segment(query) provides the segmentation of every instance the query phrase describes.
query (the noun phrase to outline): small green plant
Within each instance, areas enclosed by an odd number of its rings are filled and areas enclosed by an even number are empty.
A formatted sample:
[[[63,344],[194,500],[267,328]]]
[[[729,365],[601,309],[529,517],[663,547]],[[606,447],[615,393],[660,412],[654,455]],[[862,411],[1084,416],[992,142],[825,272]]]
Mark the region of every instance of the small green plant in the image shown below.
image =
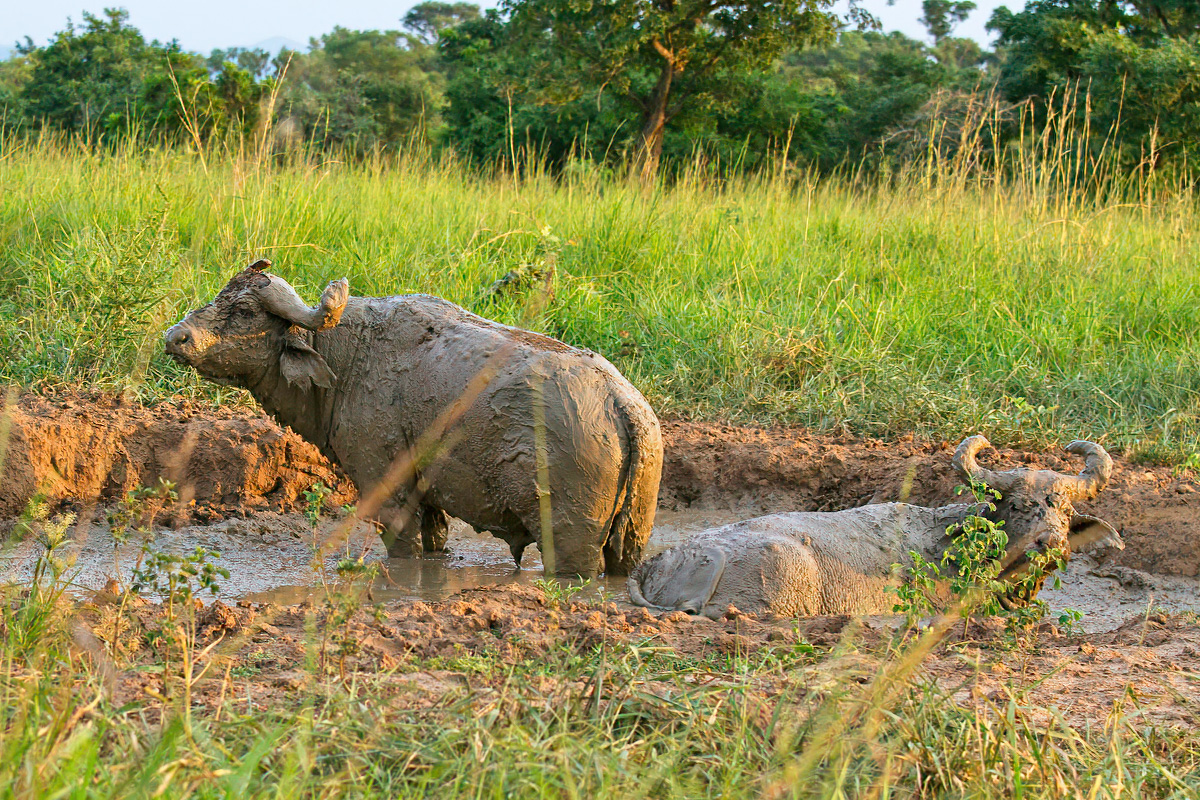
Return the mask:
[[[909,551],[913,563],[896,589],[897,601],[893,610],[906,615],[910,624],[936,611],[938,587],[944,584],[964,623],[964,636],[968,632],[972,615],[1004,615],[1009,632],[1014,632],[1044,619],[1048,611],[1047,603],[1035,597],[1047,578],[1052,579],[1055,589],[1060,586],[1059,572],[1065,567],[1066,557],[1062,551],[1029,552],[1020,575],[999,581],[1008,542],[1002,521],[994,521],[985,515],[996,510],[994,500],[1001,498],[997,491],[980,482],[972,482],[970,486],[955,488],[958,495],[969,490],[975,501],[975,506],[962,522],[947,529],[950,542],[939,563],[928,561],[915,551]],[[901,564],[892,566],[899,573],[906,572]]]
[[[67,531],[75,521],[75,514],[66,514],[51,518],[47,504],[42,497],[35,497],[27,506],[14,531],[14,535],[22,539],[32,538],[42,549],[35,562],[28,587],[14,602],[0,604],[0,629],[7,633],[8,642],[13,651],[22,655],[33,652],[37,645],[62,620],[57,611],[58,605],[70,583],[68,574],[74,560],[61,552],[68,541]]]
[[[207,590],[214,596],[220,592],[218,578],[229,579],[229,571],[212,563],[211,559],[220,558],[220,552],[197,546],[191,554],[179,555],[156,550],[147,545],[143,549],[144,557],[143,562],[134,568],[132,591],[136,594],[153,594],[166,599],[168,620],[174,621],[177,607],[188,607],[198,591]]]
[[[969,487],[956,487],[958,495],[969,489],[977,504],[963,521],[946,529],[951,541],[939,563],[927,560],[915,550],[908,553],[914,564],[906,570],[899,564],[893,565],[893,570],[904,577],[896,590],[898,599],[892,610],[906,615],[911,623],[934,612],[938,604],[938,587],[945,583],[964,615],[964,627],[968,626],[970,615],[977,610],[992,614],[1000,605],[990,590],[1001,569],[1008,538],[1002,522],[996,522],[983,515],[995,509],[994,500],[1000,497],[999,493],[982,483],[972,482]]]
[[[893,571],[901,576],[900,584],[893,589],[897,595],[897,601],[893,606],[893,612],[905,614],[911,627],[920,618],[932,615],[936,610],[937,587],[942,578],[941,569],[937,562],[927,560],[917,551],[909,551],[914,564],[905,573],[904,566],[897,564],[893,565]]]
[[[332,493],[332,489],[319,480],[303,493],[305,504],[305,516],[311,526],[314,530],[318,525],[328,500]]]
[[[174,483],[159,476],[155,485],[151,487],[141,487],[128,491],[122,501],[107,511],[106,520],[114,540],[118,544],[125,544],[132,533],[149,533],[154,520],[161,511],[179,501]]]
[[[320,539],[318,529],[333,490],[319,481],[303,493],[305,501],[305,514],[312,531],[312,565],[324,595],[323,605],[325,613],[319,648],[320,665],[323,670],[329,668],[331,651],[336,656],[340,673],[345,676],[345,659],[359,652],[359,642],[350,629],[350,623],[365,601],[371,599],[371,586],[378,573],[378,564],[366,562],[365,553],[354,554],[350,550],[350,542],[346,542],[345,550],[334,566],[335,580],[328,580],[326,566],[327,544]],[[355,507],[348,504],[341,507],[341,512],[348,517],[355,513]]]
[[[153,524],[158,514],[178,501],[174,483],[159,477],[155,485],[151,487],[141,487],[128,491],[122,500],[106,512],[106,519],[113,541],[113,580],[121,587],[121,574],[119,560],[120,547],[128,542],[133,535],[138,535],[142,541],[142,548],[134,565],[135,570],[141,567],[153,532]]]
[[[571,598],[583,590],[591,583],[590,579],[583,581],[577,585],[563,584],[552,577],[534,580],[534,585],[543,592],[546,607],[553,610],[561,608],[567,604]]]
[[[1191,452],[1180,463],[1173,468],[1173,474],[1176,476],[1189,472],[1200,473],[1200,452]]]

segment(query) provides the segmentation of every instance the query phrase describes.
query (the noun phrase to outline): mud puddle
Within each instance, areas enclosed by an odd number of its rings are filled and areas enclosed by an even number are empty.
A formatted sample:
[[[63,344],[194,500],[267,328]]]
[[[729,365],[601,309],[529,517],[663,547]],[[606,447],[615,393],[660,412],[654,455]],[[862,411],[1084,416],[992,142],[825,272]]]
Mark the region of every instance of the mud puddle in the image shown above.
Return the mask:
[[[333,488],[332,506],[355,502],[354,487],[310,445],[262,415],[242,409],[215,409],[181,400],[148,407],[113,396],[78,394],[47,396],[25,394],[11,413],[11,429],[0,474],[0,580],[28,580],[40,548],[32,541],[15,541],[7,532],[33,497],[42,497],[54,511],[110,508],[132,489],[171,480],[181,496],[167,528],[156,533],[151,548],[185,555],[200,547],[222,553],[218,563],[230,571],[219,597],[288,603],[312,597],[322,578],[333,580],[340,559],[361,557],[385,568],[371,589],[374,598],[438,601],[472,587],[528,584],[542,577],[540,555],[530,547],[520,570],[514,569],[505,543],[456,523],[447,554],[408,560],[388,560],[375,531],[364,525],[343,532],[335,520],[314,535],[302,513],[305,491],[318,481]],[[954,490],[960,481],[950,465],[954,443],[903,437],[895,441],[853,438],[784,427],[764,428],[669,420],[663,422],[665,456],[657,519],[647,556],[674,545],[690,532],[775,511],[837,510],[894,499],[935,506],[958,500]],[[1136,464],[1114,452],[1115,469],[1108,489],[1078,510],[1100,516],[1121,531],[1127,547],[1102,564],[1074,558],[1058,589],[1042,593],[1056,613],[1068,607],[1084,612],[1084,628],[1102,632],[1155,609],[1176,611],[1200,609],[1200,484],[1195,473]],[[102,587],[113,574],[128,584],[140,555],[140,541],[117,546],[104,524],[85,524],[72,531],[75,587],[80,594]],[[988,465],[1039,467],[1074,473],[1080,465],[1061,451],[1025,452],[1002,449],[985,455]],[[609,578],[584,590],[625,598],[624,580]],[[313,566],[314,546],[323,544],[324,556]]]
[[[544,577],[541,559],[536,547],[527,548],[520,570],[515,568],[505,542],[453,520],[447,553],[408,559],[389,559],[373,527],[334,520],[326,522],[314,533],[302,514],[266,512],[254,516],[157,532],[148,549],[181,555],[193,554],[197,548],[221,553],[211,561],[229,571],[229,578],[220,580],[220,592],[215,596],[204,592],[202,600],[220,599],[230,605],[237,600],[288,605],[322,598],[325,586],[338,582],[338,564],[346,558],[379,565],[379,572],[369,589],[372,601],[442,601],[465,590],[484,587],[531,585]],[[1101,564],[1082,554],[1072,559],[1057,590],[1047,586],[1042,593],[1055,617],[1071,608],[1082,613],[1081,627],[1090,632],[1112,631],[1131,618],[1158,612],[1200,611],[1200,579],[1150,574],[1119,565]],[[63,553],[71,564],[72,589],[79,596],[87,596],[117,575],[124,586],[134,583],[134,570],[145,565],[141,540],[117,544],[105,525],[77,526]],[[734,510],[663,510],[659,511],[647,551],[647,557],[680,543],[691,533],[751,516]],[[0,580],[28,582],[42,547],[32,540],[9,544],[0,555]],[[629,602],[624,578],[603,577],[581,586],[581,600],[605,597],[625,606]],[[562,582],[579,588],[579,582]]]
[[[544,577],[541,557],[536,547],[527,548],[520,569],[516,569],[506,543],[490,534],[480,534],[459,520],[452,520],[447,552],[417,558],[389,559],[375,529],[367,524],[331,520],[314,532],[304,516],[297,513],[264,512],[251,517],[157,531],[151,540],[136,537],[119,544],[104,524],[77,525],[60,553],[70,565],[72,590],[81,597],[98,590],[115,576],[126,587],[134,582],[134,571],[145,567],[143,549],[186,556],[200,548],[221,553],[210,562],[229,571],[216,596],[204,592],[202,600],[267,602],[289,605],[320,597],[323,584],[338,580],[338,563],[348,558],[379,566],[379,573],[370,590],[376,601],[397,600],[441,601],[463,590],[503,584],[530,585]],[[680,542],[688,533],[739,519],[740,515],[729,511],[661,511],[646,554],[650,556]],[[0,581],[28,582],[43,548],[34,538],[20,542],[8,541],[0,553]],[[584,598],[603,592],[618,601],[628,601],[624,578],[600,578],[583,586]]]

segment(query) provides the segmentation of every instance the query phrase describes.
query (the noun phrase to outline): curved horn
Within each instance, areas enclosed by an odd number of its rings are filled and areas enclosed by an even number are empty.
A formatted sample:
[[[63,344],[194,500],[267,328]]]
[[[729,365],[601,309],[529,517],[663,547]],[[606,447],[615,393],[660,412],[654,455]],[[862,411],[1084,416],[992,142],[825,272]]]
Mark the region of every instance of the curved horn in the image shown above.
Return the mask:
[[[1065,447],[1066,452],[1085,457],[1085,466],[1078,476],[1070,476],[1069,483],[1075,487],[1076,499],[1092,499],[1107,485],[1112,473],[1113,461],[1102,446],[1092,442],[1077,439]]]
[[[311,331],[322,331],[335,327],[339,322],[349,297],[349,286],[346,278],[330,282],[322,294],[319,305],[315,308],[308,307],[290,285],[279,276],[270,275],[270,284],[256,291],[268,312]]]
[[[984,436],[976,435],[965,439],[957,448],[952,460],[953,467],[967,480],[986,483],[990,487],[1002,492],[1010,491],[1012,484],[1011,477],[1003,473],[998,473],[979,466],[976,460],[976,456],[979,452],[990,444]]]

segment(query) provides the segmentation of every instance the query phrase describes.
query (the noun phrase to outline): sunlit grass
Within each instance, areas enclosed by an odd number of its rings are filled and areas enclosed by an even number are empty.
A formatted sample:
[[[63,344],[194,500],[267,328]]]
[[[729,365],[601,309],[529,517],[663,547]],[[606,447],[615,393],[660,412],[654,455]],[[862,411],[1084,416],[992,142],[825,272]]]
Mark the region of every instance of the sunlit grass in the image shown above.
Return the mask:
[[[178,151],[120,147],[98,154],[60,143],[6,141],[0,161],[0,376],[24,384],[80,383],[107,388],[131,386],[145,396],[209,391],[161,355],[160,332],[187,309],[209,299],[235,270],[264,254],[310,298],[331,278],[346,275],[361,295],[431,292],[508,323],[522,322],[607,356],[644,391],[661,414],[805,424],[819,429],[883,435],[911,432],[954,439],[971,430],[1011,444],[1086,437],[1155,458],[1180,461],[1200,449],[1196,229],[1200,219],[1189,192],[1149,183],[1084,198],[1037,180],[1039,166],[1010,182],[932,180],[919,169],[872,188],[838,177],[817,181],[791,173],[716,181],[697,173],[655,190],[573,171],[570,179],[479,177],[451,163],[410,156],[355,164],[309,160],[199,159]],[[520,297],[484,305],[480,295],[498,276],[552,252],[558,261],[554,303],[529,322]]]
[[[412,655],[388,670],[345,672],[317,658],[323,611],[308,609],[311,662],[289,668],[287,694],[268,699],[231,657],[253,629],[212,647],[180,641],[199,663],[211,664],[206,688],[224,698],[216,705],[188,707],[179,652],[145,648],[131,656],[112,645],[104,630],[85,635],[99,610],[55,601],[53,590],[29,595],[8,586],[0,616],[0,777],[7,797],[447,797],[516,797],[795,798],[896,797],[1051,798],[1190,797],[1200,790],[1200,743],[1192,730],[1154,727],[1142,719],[1135,697],[1116,704],[1107,719],[1082,727],[1031,698],[1019,679],[1008,681],[997,699],[967,705],[919,671],[921,663],[946,628],[914,641],[865,644],[849,633],[832,651],[782,639],[775,648],[698,659],[677,655],[648,641],[584,645],[563,632],[535,657],[511,661],[480,647],[459,657],[427,659]],[[142,687],[117,693],[118,681],[140,676]]]

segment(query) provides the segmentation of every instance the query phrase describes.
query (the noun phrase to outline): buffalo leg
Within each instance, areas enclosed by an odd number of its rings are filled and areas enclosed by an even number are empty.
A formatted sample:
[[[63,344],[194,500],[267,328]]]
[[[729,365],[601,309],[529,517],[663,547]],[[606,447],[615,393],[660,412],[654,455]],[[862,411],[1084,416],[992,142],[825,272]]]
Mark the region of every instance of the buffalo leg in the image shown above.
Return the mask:
[[[421,505],[417,510],[423,548],[424,552],[444,552],[448,536],[448,519],[446,513],[439,508],[427,505]]]
[[[389,500],[378,511],[378,520],[382,527],[381,537],[390,558],[408,558],[420,556],[423,550],[421,520],[411,509],[407,509]]]
[[[528,545],[535,543],[535,539],[526,531],[522,529],[520,533],[507,537],[508,544],[517,569],[520,569],[524,551]]]
[[[379,517],[384,529],[381,535],[390,558],[417,557],[423,552],[444,552],[448,534],[448,518],[444,511],[436,507],[421,503],[402,501],[389,501],[380,509]]]
[[[602,524],[593,520],[588,512],[554,507],[550,531],[542,531],[540,517],[530,514],[526,521],[525,529],[541,533],[535,539],[542,554],[542,560],[547,573],[566,578],[593,578],[603,571],[604,559],[601,548],[603,537]]]

